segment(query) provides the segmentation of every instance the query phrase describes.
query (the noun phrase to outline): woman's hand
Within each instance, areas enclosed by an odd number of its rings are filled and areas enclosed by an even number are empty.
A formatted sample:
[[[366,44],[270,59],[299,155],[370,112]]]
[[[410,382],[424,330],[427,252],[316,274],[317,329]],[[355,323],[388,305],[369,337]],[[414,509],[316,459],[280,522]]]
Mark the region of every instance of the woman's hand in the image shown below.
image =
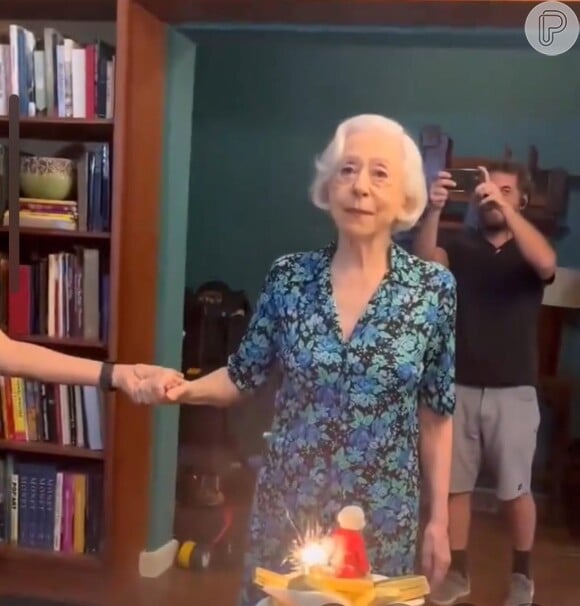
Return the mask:
[[[140,364],[132,365],[116,364],[113,368],[112,382],[114,387],[122,391],[138,404],[157,404],[164,401],[167,390],[184,382],[182,373],[172,369],[151,365]]]
[[[451,558],[447,526],[440,522],[432,521],[427,524],[424,533],[422,551],[422,564],[423,572],[428,579],[432,590],[442,582],[448,570],[450,564]]]
[[[166,387],[165,396],[164,400],[168,403],[186,403],[191,402],[194,398],[195,389],[194,387],[195,381],[189,381],[183,380],[174,382]]]

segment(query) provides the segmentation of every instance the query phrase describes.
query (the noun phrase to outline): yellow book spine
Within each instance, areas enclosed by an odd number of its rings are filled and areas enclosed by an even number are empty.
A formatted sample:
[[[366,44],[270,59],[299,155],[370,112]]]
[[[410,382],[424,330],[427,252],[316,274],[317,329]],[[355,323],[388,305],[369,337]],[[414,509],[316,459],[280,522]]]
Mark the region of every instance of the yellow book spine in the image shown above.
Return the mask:
[[[82,554],[85,550],[85,522],[86,500],[86,476],[83,474],[75,474],[73,481],[74,507],[73,546],[74,553]]]
[[[24,394],[23,381],[20,377],[11,377],[10,382],[13,404],[14,426],[15,439],[17,440],[26,441],[27,437],[26,402],[25,404]]]

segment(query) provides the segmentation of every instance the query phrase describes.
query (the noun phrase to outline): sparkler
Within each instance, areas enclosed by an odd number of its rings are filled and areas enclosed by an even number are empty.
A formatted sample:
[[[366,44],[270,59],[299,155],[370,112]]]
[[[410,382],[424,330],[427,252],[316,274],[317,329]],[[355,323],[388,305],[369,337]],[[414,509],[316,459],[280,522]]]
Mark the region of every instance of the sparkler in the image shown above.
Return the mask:
[[[315,521],[310,521],[306,526],[305,531],[300,532],[290,517],[288,510],[286,514],[296,533],[296,538],[293,543],[291,550],[285,561],[289,562],[294,572],[305,574],[309,573],[311,569],[325,567],[328,565],[332,551],[330,539],[327,532],[325,532],[319,523]]]

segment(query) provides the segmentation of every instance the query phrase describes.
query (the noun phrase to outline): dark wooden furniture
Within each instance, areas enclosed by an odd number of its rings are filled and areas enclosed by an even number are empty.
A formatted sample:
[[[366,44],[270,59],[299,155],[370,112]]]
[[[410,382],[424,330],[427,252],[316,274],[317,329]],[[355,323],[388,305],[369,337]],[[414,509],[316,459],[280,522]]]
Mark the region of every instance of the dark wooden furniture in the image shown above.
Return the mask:
[[[167,21],[172,23],[195,22],[274,23],[317,24],[335,24],[351,26],[379,26],[388,25],[414,27],[419,26],[496,27],[522,27],[528,13],[536,3],[518,0],[507,1],[495,0],[484,2],[474,1],[404,0],[293,0],[289,2],[281,0],[200,0],[196,2],[184,2],[180,0],[142,0],[144,6]]]
[[[539,397],[543,405],[549,409],[552,421],[548,449],[548,454],[545,468],[540,481],[547,495],[547,507],[545,511],[545,521],[550,524],[561,525],[563,521],[564,507],[562,490],[566,465],[571,438],[570,431],[572,396],[573,389],[572,382],[563,378],[546,376],[541,378],[539,386]]]
[[[111,142],[113,162],[112,171],[113,220],[110,234],[70,233],[25,229],[16,230],[16,247],[25,252],[29,240],[46,240],[48,246],[56,247],[59,241],[93,245],[105,249],[110,257],[110,327],[107,343],[30,336],[27,340],[76,354],[122,362],[154,362],[157,286],[158,232],[162,165],[162,146],[167,26],[133,0],[85,0],[73,3],[59,0],[9,0],[0,4],[0,19],[13,24],[25,19],[32,29],[58,24],[58,30],[66,30],[66,21],[80,21],[89,33],[93,20],[115,21],[116,25],[116,73],[114,118],[110,120],[91,120],[52,118],[28,118],[20,120],[20,136],[24,138],[70,141],[98,140]],[[45,444],[0,443],[1,450],[33,452],[39,456],[55,456],[69,460],[85,458],[103,466],[105,473],[104,505],[105,511],[103,552],[97,557],[38,551],[0,545],[0,585],[23,594],[48,595],[57,585],[64,600],[69,594],[67,589],[90,577],[100,579],[100,583],[138,577],[139,552],[147,548],[149,525],[150,488],[152,461],[148,454],[152,441],[154,411],[150,408],[135,406],[121,393],[110,396],[107,406],[106,447],[103,452],[91,452]],[[0,118],[0,137],[8,136],[8,119]],[[0,241],[7,242],[7,229],[1,228]],[[39,23],[30,25],[30,19],[38,19]]]
[[[412,27],[418,26],[493,27],[507,28],[522,27],[528,13],[538,3],[526,0],[492,0],[485,2],[474,0],[294,0],[290,2],[282,0],[199,0],[195,2],[184,2],[180,0],[142,0],[138,3],[148,10],[159,22],[173,24],[197,22],[262,23],[326,24],[331,25],[370,26],[374,27],[387,25]],[[55,19],[107,21],[117,19],[117,0],[84,0],[75,4],[64,0],[4,0],[0,9],[0,17],[11,19]],[[567,3],[580,15],[580,6],[573,0]]]

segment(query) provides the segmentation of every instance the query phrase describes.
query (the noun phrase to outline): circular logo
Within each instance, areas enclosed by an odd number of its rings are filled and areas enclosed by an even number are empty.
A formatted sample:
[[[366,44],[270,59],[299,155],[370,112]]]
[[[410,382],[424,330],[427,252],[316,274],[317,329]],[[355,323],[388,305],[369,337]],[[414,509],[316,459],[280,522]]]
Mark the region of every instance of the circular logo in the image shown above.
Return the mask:
[[[577,41],[580,31],[580,24],[577,16],[572,8],[562,2],[552,1],[538,3],[528,14],[525,24],[525,35],[530,45],[539,53],[550,56],[556,56],[564,53],[571,49]]]

